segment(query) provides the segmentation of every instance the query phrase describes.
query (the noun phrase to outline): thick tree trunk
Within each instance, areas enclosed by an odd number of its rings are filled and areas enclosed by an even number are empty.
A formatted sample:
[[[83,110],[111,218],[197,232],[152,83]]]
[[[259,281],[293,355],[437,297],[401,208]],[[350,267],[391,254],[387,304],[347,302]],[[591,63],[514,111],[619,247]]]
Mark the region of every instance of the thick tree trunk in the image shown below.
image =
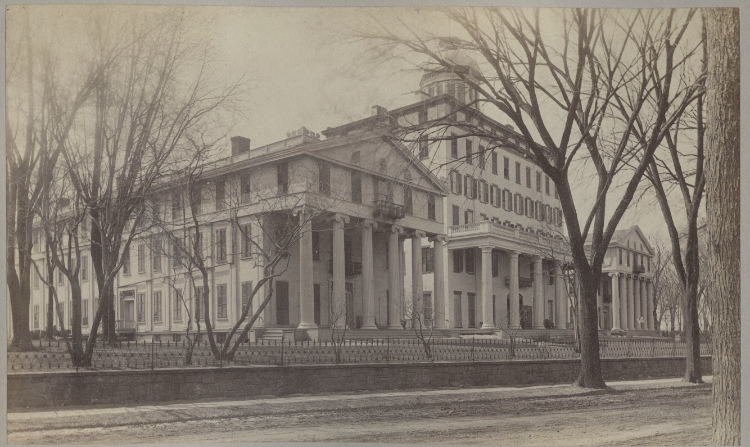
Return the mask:
[[[29,324],[29,316],[30,290],[27,283],[25,287],[22,281],[14,280],[16,281],[8,281],[8,291],[11,304],[11,311],[13,334],[13,338],[9,350],[18,351],[26,351],[35,350],[31,338],[31,334]]]
[[[597,286],[598,280],[592,275],[583,274],[579,273],[580,282],[579,287],[580,298],[579,299],[578,314],[581,354],[581,368],[579,376],[576,381],[576,385],[589,388],[605,388],[605,383],[602,379],[599,349],[599,339],[597,313]]]
[[[53,286],[47,286],[48,297],[46,323],[47,338],[51,341],[54,337],[54,295]],[[54,284],[54,271],[48,266],[48,272],[47,279],[49,284]]]
[[[686,347],[686,367],[683,381],[694,383],[702,383],[702,377],[700,353],[700,334],[698,312],[698,295],[699,267],[697,222],[689,222],[687,240],[685,251],[685,282],[684,286],[685,308],[686,314],[684,319],[685,323]]]
[[[739,8],[706,8],[708,48],[707,107],[707,211],[708,219],[711,298],[714,302],[713,367],[713,442],[718,445],[740,445],[741,358],[740,339],[741,330],[740,311],[740,175],[740,75]]]

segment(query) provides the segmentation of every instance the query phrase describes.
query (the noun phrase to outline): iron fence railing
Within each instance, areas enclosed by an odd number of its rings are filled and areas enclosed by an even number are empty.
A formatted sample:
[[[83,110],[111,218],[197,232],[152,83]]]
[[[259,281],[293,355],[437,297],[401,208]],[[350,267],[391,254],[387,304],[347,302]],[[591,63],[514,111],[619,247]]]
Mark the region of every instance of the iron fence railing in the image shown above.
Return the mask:
[[[424,343],[418,339],[387,339],[305,342],[262,340],[241,344],[232,359],[216,359],[207,341],[195,345],[190,365],[186,360],[187,343],[131,341],[121,343],[117,346],[98,344],[93,353],[90,369],[107,370],[130,369],[154,369],[192,367],[217,367],[237,365],[285,365],[438,362],[472,362],[533,359],[578,359],[580,355],[573,340],[560,339],[543,341],[524,339],[455,339],[439,338]],[[77,370],[68,353],[64,340],[41,340],[35,342],[36,352],[7,352],[7,366],[9,372],[64,370]],[[600,358],[681,357],[686,356],[686,343],[669,340],[626,338],[626,339],[600,339]],[[711,344],[700,344],[700,355],[712,355]]]

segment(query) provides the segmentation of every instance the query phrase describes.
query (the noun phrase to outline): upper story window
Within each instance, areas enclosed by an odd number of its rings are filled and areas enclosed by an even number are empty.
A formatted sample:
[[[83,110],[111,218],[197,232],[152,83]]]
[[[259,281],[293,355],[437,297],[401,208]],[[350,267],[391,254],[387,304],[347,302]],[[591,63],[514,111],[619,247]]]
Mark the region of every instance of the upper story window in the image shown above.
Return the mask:
[[[222,180],[216,182],[215,186],[216,190],[216,209],[217,211],[225,209],[226,205],[225,182]]]
[[[491,155],[492,162],[492,173],[496,175],[498,174],[498,158],[497,153],[493,151]]]
[[[227,245],[226,228],[216,229],[216,257],[218,262],[225,262],[227,259]]]
[[[530,167],[526,167],[526,187],[530,188],[532,187],[531,176],[531,169]]]
[[[418,113],[418,123],[421,124],[427,122],[427,110],[420,110]]]
[[[427,217],[429,221],[430,220],[435,221],[436,219],[436,202],[435,197],[433,194],[429,194],[428,197]]]
[[[277,194],[287,194],[289,187],[288,166],[288,162],[277,164]]]
[[[550,177],[545,175],[545,192],[548,197],[550,194]]]
[[[521,183],[521,164],[518,162],[516,162],[515,165],[515,182],[520,185]]]
[[[457,205],[452,205],[452,225],[460,225],[460,207]]]
[[[455,133],[451,133],[451,139],[450,144],[451,150],[450,154],[451,158],[457,159],[458,157],[458,138],[456,134]]]
[[[88,281],[88,257],[84,255],[84,256],[81,257],[81,278],[83,282]],[[39,279],[38,275],[39,274],[35,275],[35,288],[38,288],[38,283]]]
[[[123,274],[127,275],[130,274],[130,248],[128,244],[124,249],[123,254],[123,265],[122,263]]]
[[[330,195],[331,191],[330,166],[327,163],[323,162],[318,165],[319,173],[318,172],[319,187],[319,192],[324,195]]]
[[[250,202],[251,187],[250,184],[250,173],[245,173],[240,177],[241,189],[241,200],[244,204]]]
[[[358,171],[351,171],[351,186],[352,202],[358,203],[362,203],[362,186],[361,173]]]
[[[312,244],[313,260],[315,261],[319,261],[320,259],[320,233],[316,231],[313,231],[311,235],[312,237]]]
[[[537,192],[541,192],[542,182],[542,173],[538,171],[537,170],[536,177],[536,186]]]
[[[202,189],[200,185],[195,185],[190,192],[190,196],[192,208],[191,209],[191,213],[194,212],[196,216],[202,214]],[[218,206],[217,204],[217,209],[219,209]]]
[[[508,180],[510,179],[509,170],[509,158],[507,157],[503,157],[504,167],[504,178]]]
[[[466,163],[469,164],[473,164],[473,150],[472,143],[468,138],[465,142],[466,159]]]
[[[619,265],[622,265],[623,263],[623,253],[621,248],[618,248],[619,256]]]
[[[418,142],[419,146],[419,158],[423,160],[428,158],[429,154],[429,151],[428,142],[427,138],[423,136],[419,138]]]
[[[456,171],[450,171],[450,182],[451,192],[455,194],[462,194],[462,175]]]
[[[487,157],[486,153],[486,149],[485,147],[480,145],[479,148],[479,154],[478,152],[479,160],[479,165],[480,169],[485,169],[486,165],[486,157]]]
[[[181,197],[179,192],[174,192],[172,195],[171,205],[172,217],[173,220],[177,220],[181,218],[181,207]]]
[[[252,242],[251,238],[252,236],[252,227],[250,223],[240,225],[241,249],[241,257],[246,258],[251,256],[252,252]]]

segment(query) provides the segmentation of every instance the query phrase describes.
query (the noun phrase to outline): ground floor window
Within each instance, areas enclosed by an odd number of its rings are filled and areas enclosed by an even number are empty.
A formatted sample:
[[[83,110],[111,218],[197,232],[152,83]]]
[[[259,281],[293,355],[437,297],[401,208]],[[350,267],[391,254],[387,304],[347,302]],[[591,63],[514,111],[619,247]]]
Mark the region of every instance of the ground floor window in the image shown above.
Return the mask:
[[[459,290],[454,293],[454,327],[458,328],[462,328],[462,304],[461,302],[462,298],[462,294]]]
[[[469,328],[476,328],[476,295],[473,293],[468,293],[468,320],[469,318],[468,325]]]

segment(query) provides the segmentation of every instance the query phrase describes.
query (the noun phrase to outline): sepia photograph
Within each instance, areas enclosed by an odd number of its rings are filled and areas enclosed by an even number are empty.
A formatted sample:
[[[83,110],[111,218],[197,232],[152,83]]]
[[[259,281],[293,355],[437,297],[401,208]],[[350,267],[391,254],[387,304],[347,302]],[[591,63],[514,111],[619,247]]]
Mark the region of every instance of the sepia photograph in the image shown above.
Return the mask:
[[[6,436],[9,444],[314,443],[428,445],[741,445],[740,238],[740,8],[561,8],[484,6],[294,7],[82,4],[16,4],[5,8]]]

